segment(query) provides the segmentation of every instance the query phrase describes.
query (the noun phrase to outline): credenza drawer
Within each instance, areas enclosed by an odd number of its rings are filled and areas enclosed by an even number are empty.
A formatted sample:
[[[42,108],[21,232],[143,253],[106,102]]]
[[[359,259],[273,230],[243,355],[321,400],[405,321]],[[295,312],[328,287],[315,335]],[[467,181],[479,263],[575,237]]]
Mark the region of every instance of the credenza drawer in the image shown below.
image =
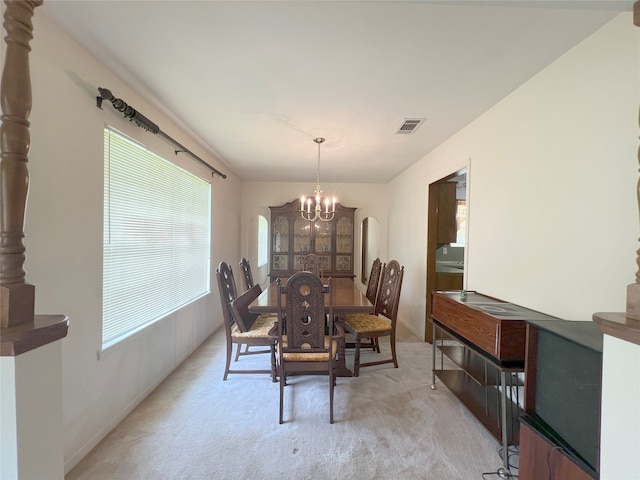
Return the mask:
[[[460,299],[460,292],[443,292],[437,291],[432,294],[431,316],[441,324],[491,356],[501,361],[524,361],[525,353],[526,320],[537,319],[550,319],[554,318],[538,312],[474,292],[468,292],[465,300]]]

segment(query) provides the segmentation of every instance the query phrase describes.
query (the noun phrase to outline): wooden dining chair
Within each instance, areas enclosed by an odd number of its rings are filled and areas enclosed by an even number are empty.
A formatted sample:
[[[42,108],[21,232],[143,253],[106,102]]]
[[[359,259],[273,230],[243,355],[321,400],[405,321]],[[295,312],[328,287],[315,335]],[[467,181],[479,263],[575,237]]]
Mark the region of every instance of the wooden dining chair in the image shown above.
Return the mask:
[[[379,257],[373,261],[369,277],[365,295],[370,302],[375,306],[381,273],[383,265]],[[361,344],[361,345],[375,350],[380,353],[378,337],[374,337],[366,344]]]
[[[312,253],[306,255],[303,260],[303,270],[314,273],[317,276],[322,277],[322,269],[321,258],[317,255]]]
[[[380,276],[382,269],[382,263],[380,258],[376,258],[373,262],[371,270],[369,276],[366,294],[367,299],[373,304],[375,305],[379,284]]]
[[[396,353],[396,330],[397,316],[404,270],[395,259],[386,264],[382,270],[381,279],[373,314],[349,314],[345,316],[344,323],[345,331],[351,334],[355,339],[354,376],[359,376],[359,369],[363,367],[388,363],[393,363],[395,368],[399,368]],[[362,339],[376,339],[384,336],[390,336],[391,358],[360,364],[360,350]]]
[[[223,380],[227,380],[228,374],[249,374],[270,373],[274,382],[276,381],[275,362],[275,325],[277,318],[276,314],[249,315],[248,306],[261,292],[260,285],[256,285],[238,297],[232,269],[226,262],[221,262],[216,270],[216,275],[218,283],[226,336],[226,362]],[[230,369],[233,345],[237,345],[236,362],[241,355],[249,355],[271,353],[271,366],[270,370],[242,369]],[[269,347],[268,351],[264,349],[241,352],[241,345]]]
[[[294,373],[327,372],[329,379],[329,422],[333,424],[333,404],[335,381],[335,364],[339,340],[343,335],[343,331],[334,323],[333,306],[333,290],[331,278],[326,286],[318,276],[310,272],[303,271],[296,273],[289,278],[285,286],[282,286],[278,278],[278,292],[278,373],[280,384],[279,424],[283,424],[284,390],[288,374]],[[328,295],[328,315],[325,315],[325,295]],[[283,294],[286,298],[284,306],[282,300]]]
[[[255,285],[253,279],[250,265],[247,259],[243,257],[240,262],[240,267],[242,275],[242,279],[245,291],[249,289]]]

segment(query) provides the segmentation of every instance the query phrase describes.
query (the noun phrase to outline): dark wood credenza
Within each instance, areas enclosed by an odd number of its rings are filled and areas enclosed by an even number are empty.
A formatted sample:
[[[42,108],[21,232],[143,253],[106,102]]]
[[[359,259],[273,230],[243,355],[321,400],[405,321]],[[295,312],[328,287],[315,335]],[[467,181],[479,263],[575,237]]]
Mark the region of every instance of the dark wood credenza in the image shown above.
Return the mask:
[[[435,389],[436,377],[461,401],[502,444],[503,469],[509,470],[508,447],[519,443],[519,416],[522,412],[520,394],[525,361],[526,320],[556,318],[511,303],[472,291],[466,293],[466,298],[461,296],[461,291],[436,291],[431,294],[431,316],[433,328],[432,385]],[[455,368],[445,368],[445,356],[454,363]],[[451,338],[445,339],[437,330],[447,332]],[[440,363],[437,362],[437,352],[440,352]]]

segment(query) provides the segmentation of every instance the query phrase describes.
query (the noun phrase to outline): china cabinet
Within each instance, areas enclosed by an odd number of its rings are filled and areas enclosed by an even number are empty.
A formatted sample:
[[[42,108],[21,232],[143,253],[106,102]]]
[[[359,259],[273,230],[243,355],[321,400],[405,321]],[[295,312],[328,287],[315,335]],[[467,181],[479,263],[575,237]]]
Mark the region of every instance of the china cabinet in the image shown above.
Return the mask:
[[[269,275],[272,281],[279,277],[287,277],[294,273],[303,269],[304,257],[311,253],[319,255],[323,277],[354,277],[354,216],[356,208],[345,207],[337,202],[335,206],[336,213],[331,221],[320,221],[310,222],[302,218],[300,214],[300,200],[295,200],[280,206],[271,206],[270,265],[270,271]]]

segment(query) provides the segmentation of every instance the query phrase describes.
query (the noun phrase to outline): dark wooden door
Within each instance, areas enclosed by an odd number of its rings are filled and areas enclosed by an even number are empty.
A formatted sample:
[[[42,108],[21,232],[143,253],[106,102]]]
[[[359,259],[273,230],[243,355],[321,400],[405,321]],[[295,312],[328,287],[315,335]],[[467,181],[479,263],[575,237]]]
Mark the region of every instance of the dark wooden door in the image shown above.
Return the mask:
[[[456,275],[454,279],[451,275],[439,275],[436,268],[436,250],[444,245],[456,242],[457,232],[457,221],[456,217],[457,203],[456,193],[457,183],[450,180],[458,177],[465,172],[457,172],[429,185],[428,198],[428,220],[427,259],[426,300],[425,341],[433,343],[432,324],[430,317],[431,309],[430,301],[432,292],[436,290],[445,290],[462,289],[463,275]]]

